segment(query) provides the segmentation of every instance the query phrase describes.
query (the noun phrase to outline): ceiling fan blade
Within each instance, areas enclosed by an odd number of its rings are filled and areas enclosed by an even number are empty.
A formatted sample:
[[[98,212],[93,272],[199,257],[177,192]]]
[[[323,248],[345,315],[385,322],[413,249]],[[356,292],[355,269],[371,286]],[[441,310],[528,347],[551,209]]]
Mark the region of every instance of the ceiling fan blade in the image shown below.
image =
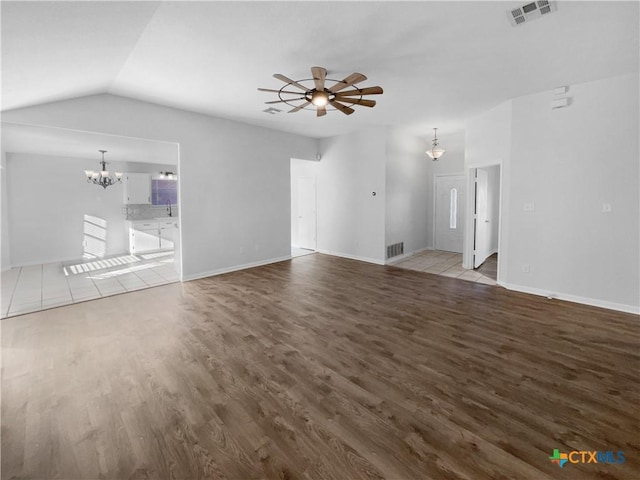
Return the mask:
[[[284,100],[270,101],[265,102],[263,103],[267,104],[284,103],[292,101],[303,100],[307,97],[302,97],[289,99]]]
[[[360,73],[353,73],[341,81],[333,85],[329,90],[333,93],[335,93],[343,89],[356,83],[362,82],[368,78]]]
[[[317,109],[317,117],[320,117],[326,115],[326,107],[324,106],[318,106]]]
[[[278,79],[288,84],[290,84],[299,88],[306,92],[306,91],[310,90],[308,88],[300,84],[293,80],[292,80],[285,76],[281,74],[273,74],[274,78]]]
[[[297,106],[291,110],[286,113],[293,113],[299,111],[311,103],[307,101],[302,104]]]
[[[311,67],[311,70],[315,85],[316,90],[323,91],[324,87],[327,70],[321,67]]]
[[[279,90],[262,88],[258,88],[258,91],[268,92],[279,93],[291,94],[296,95],[300,95],[300,92],[296,91],[296,92],[291,91]]]
[[[337,100],[349,104],[355,104],[364,106],[369,107],[374,107],[376,104],[376,102],[372,100],[365,99],[347,98],[349,97],[342,98],[344,97],[337,97]]]
[[[367,87],[365,88],[338,92],[335,96],[354,96],[364,95],[383,94],[383,89],[377,85],[373,87]]]
[[[355,110],[334,100],[329,101],[329,103],[337,109],[348,115],[352,114]]]

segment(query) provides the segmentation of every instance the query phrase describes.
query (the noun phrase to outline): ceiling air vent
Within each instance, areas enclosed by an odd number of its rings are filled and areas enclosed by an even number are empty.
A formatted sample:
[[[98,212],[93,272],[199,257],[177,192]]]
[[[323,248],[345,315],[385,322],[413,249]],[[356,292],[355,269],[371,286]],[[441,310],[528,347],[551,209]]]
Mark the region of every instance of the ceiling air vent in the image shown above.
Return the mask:
[[[281,112],[281,110],[271,107],[270,107],[262,111],[265,113],[272,114],[276,114]]]
[[[508,11],[508,16],[512,25],[514,27],[539,18],[556,10],[556,2],[547,0],[540,0],[528,3]]]

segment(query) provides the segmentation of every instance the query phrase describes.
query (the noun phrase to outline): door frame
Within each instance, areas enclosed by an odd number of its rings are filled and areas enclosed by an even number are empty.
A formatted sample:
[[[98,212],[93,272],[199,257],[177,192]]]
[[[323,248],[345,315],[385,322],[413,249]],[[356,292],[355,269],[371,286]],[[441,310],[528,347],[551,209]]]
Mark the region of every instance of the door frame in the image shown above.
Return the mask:
[[[459,173],[450,173],[434,174],[433,179],[433,194],[432,199],[433,205],[432,214],[433,212],[432,227],[432,241],[433,249],[436,250],[436,237],[437,233],[436,228],[436,223],[437,207],[436,203],[437,195],[437,179],[443,177],[460,177],[464,181],[466,177],[464,171]],[[466,234],[466,204],[462,204],[458,203],[458,208],[463,208],[461,224],[463,228],[463,252],[465,245],[464,239]]]
[[[493,163],[468,167],[467,172],[467,186],[469,192],[467,206],[470,207],[468,219],[466,224],[463,260],[463,267],[467,269],[473,270],[475,262],[475,240],[476,230],[475,225],[476,215],[476,173],[477,169],[483,169],[495,167],[499,167],[499,191],[498,214],[498,242],[497,283],[501,285],[501,263],[503,260],[501,253],[503,250],[503,214],[504,210],[503,206],[504,190],[504,175],[502,162],[497,161]]]

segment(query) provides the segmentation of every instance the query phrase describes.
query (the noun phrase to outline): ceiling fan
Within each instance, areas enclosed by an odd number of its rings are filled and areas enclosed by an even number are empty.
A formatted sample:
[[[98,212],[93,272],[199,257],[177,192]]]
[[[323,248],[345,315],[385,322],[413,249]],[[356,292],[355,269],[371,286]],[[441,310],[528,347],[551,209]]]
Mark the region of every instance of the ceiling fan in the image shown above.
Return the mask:
[[[320,117],[326,115],[329,106],[347,115],[352,114],[355,110],[351,107],[358,105],[369,107],[374,107],[377,102],[362,97],[366,95],[383,94],[383,89],[379,86],[360,88],[354,85],[364,81],[368,78],[360,73],[353,73],[342,80],[326,79],[327,69],[315,66],[311,68],[312,78],[295,81],[281,74],[272,75],[286,84],[278,90],[263,88],[258,88],[259,91],[278,93],[279,100],[264,102],[269,104],[285,103],[293,107],[288,113],[296,112],[310,105],[316,108],[317,116]],[[355,88],[344,90],[352,86]],[[288,88],[298,89],[295,91]]]

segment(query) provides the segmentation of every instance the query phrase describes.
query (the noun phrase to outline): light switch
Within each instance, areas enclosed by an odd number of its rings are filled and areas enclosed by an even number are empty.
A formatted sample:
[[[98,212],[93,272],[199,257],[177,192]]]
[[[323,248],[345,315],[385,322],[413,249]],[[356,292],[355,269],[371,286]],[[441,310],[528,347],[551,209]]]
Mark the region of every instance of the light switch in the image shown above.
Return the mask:
[[[526,212],[533,212],[534,210],[534,203],[524,203],[524,208],[522,209]]]

